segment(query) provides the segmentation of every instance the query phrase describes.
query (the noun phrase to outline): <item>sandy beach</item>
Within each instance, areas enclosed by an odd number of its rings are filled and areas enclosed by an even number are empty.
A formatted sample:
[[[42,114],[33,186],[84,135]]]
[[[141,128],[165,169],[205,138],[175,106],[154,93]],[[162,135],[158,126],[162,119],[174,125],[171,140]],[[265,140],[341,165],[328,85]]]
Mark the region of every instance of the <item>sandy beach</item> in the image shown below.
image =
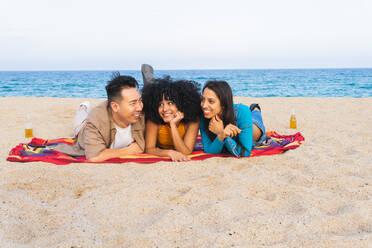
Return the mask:
[[[303,145],[298,148],[279,155],[239,159],[231,158],[216,158],[185,163],[162,162],[151,164],[81,164],[57,165],[46,163],[18,163],[5,161],[10,149],[23,141],[26,113],[30,112],[34,130],[34,136],[48,139],[72,136],[72,122],[78,104],[85,99],[49,98],[10,98],[0,98],[1,114],[0,129],[2,133],[0,175],[0,247],[215,247],[372,247],[372,98],[235,98],[235,102],[247,103],[260,103],[267,130],[274,130],[281,134],[290,134],[300,131],[305,138]],[[296,108],[297,130],[288,129],[290,113],[292,107]],[[103,99],[89,99],[94,106]]]

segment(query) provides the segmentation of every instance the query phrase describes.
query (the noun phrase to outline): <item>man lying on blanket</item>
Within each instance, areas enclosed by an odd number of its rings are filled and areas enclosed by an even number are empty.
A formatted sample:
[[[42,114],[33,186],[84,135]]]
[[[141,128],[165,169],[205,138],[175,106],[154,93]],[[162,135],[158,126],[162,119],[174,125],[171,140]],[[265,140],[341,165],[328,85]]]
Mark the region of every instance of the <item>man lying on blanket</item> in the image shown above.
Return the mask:
[[[90,106],[89,102],[83,102],[80,106],[74,120],[74,125],[75,141],[73,145],[60,144],[55,147],[55,150],[73,156],[86,156],[87,160],[91,162],[100,162],[112,158],[134,154],[143,153],[145,144],[144,137],[144,131],[145,127],[144,118],[142,114],[143,105],[140,94],[138,90],[138,83],[133,77],[127,76],[122,76],[117,72],[106,86],[107,100],[96,107],[89,111]]]

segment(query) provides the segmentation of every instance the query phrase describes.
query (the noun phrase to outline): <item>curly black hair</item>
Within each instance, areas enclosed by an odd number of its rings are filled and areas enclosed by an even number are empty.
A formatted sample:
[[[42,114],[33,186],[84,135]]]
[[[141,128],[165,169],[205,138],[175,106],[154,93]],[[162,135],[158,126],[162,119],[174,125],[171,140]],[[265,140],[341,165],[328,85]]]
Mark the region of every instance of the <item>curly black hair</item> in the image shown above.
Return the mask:
[[[165,124],[158,111],[159,103],[163,100],[163,95],[166,100],[172,100],[176,105],[179,111],[184,113],[183,123],[196,122],[200,117],[201,113],[201,105],[200,84],[194,81],[188,80],[183,80],[173,81],[169,76],[163,77],[165,78],[155,79],[155,83],[150,83],[145,85],[142,90],[142,100],[144,105],[143,110],[145,113],[146,119],[158,124]]]

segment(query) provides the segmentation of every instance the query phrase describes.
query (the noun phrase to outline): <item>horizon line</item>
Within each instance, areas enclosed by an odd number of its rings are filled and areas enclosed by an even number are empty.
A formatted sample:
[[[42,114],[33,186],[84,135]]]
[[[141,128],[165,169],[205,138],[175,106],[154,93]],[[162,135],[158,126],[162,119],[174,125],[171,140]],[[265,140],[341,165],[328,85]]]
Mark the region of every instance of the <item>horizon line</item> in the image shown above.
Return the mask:
[[[372,65],[371,67],[283,67],[253,68],[205,68],[199,69],[201,68],[185,69],[180,68],[166,69],[159,69],[155,68],[157,72],[158,71],[189,71],[198,70],[202,71],[211,70],[299,70],[326,69],[372,69]],[[19,71],[17,72],[22,72],[53,71],[141,71],[140,67],[139,69],[0,69],[0,72],[14,72]]]

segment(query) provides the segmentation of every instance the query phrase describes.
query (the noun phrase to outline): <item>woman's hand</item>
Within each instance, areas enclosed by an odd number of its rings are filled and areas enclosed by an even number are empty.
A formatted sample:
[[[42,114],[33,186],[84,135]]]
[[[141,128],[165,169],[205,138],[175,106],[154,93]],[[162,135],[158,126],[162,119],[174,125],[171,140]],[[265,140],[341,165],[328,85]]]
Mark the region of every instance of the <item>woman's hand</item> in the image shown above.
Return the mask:
[[[210,122],[209,123],[209,129],[212,133],[216,134],[219,140],[222,141],[227,137],[224,132],[224,127],[223,122],[219,117],[217,114],[215,117],[211,118]]]
[[[171,124],[179,125],[177,124],[184,118],[184,114],[182,112],[178,111],[177,112],[174,116],[174,118],[170,121],[170,125]]]
[[[211,119],[209,123],[209,130],[213,133],[217,135],[223,132],[224,131],[224,127],[223,122],[218,116],[217,114],[215,117],[211,118]]]
[[[238,127],[232,124],[228,124],[224,129],[223,122],[217,115],[211,119],[209,123],[209,129],[212,133],[216,134],[218,138],[222,141],[228,136],[233,137],[237,136],[242,131]]]
[[[225,128],[224,130],[224,134],[225,134],[227,138],[227,136],[234,137],[241,133],[241,129],[240,129],[236,126],[232,124],[228,124]]]
[[[169,155],[172,161],[178,162],[182,162],[191,161],[191,159],[187,156],[177,151],[173,150],[172,149],[169,153]]]

